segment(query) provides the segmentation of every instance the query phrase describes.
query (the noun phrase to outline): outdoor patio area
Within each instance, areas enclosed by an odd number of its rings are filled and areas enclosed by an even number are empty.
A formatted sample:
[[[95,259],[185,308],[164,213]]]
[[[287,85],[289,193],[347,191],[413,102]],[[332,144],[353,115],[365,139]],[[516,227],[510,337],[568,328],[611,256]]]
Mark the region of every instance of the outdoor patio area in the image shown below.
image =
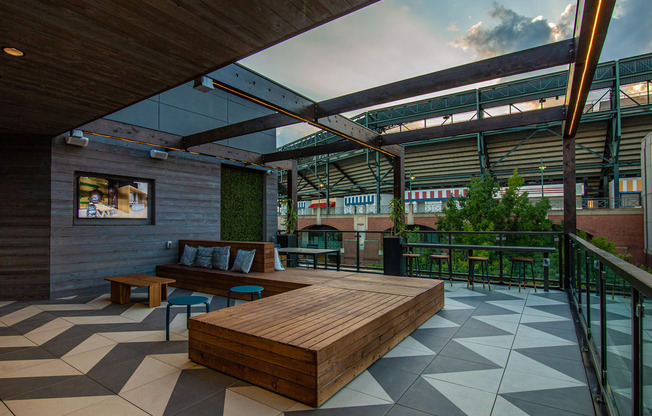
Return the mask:
[[[519,294],[518,290],[496,285],[491,292],[477,286],[475,291],[468,290],[465,283],[455,282],[452,288],[446,283],[446,303],[444,308],[317,410],[188,361],[185,307],[172,308],[171,341],[165,342],[165,302],[158,308],[149,308],[143,303],[147,296],[144,292],[134,293],[135,303],[124,305],[110,304],[109,295],[77,297],[38,302],[0,302],[0,397],[3,403],[0,415],[157,415],[278,415],[282,414],[367,415],[572,415],[594,415],[593,407],[566,293],[526,290]],[[211,311],[226,307],[226,297],[206,295],[211,301]],[[170,288],[170,297],[190,295],[189,291]],[[202,304],[194,309],[198,314],[203,312]]]

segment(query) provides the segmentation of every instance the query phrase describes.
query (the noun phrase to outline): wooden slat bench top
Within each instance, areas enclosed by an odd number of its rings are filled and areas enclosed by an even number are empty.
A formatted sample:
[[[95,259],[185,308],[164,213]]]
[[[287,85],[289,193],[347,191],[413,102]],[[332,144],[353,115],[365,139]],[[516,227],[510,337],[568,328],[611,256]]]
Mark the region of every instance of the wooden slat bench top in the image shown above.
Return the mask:
[[[137,287],[144,287],[149,286],[153,283],[166,284],[176,283],[174,279],[165,278],[153,276],[135,274],[133,275],[116,276],[105,278],[105,280],[120,283],[126,284]]]
[[[232,375],[313,406],[321,404],[443,307],[444,299],[443,281],[436,280],[349,273],[334,277],[321,284],[301,288],[251,302],[190,318],[189,353],[193,361]]]

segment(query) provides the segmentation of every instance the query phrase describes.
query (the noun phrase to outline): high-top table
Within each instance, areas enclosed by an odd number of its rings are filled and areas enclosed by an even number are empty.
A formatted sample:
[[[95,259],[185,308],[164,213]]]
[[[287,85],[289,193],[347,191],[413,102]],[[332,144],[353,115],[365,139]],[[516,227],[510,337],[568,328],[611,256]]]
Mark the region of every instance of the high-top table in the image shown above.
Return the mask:
[[[309,256],[309,255],[313,256],[313,268],[316,269],[317,267],[317,259],[319,255],[325,255],[325,268],[328,269],[328,255],[336,255],[336,265],[338,272],[340,268],[340,249],[330,249],[308,248],[304,248],[288,247],[286,248],[277,248],[279,254],[288,254]]]
[[[104,279],[111,282],[111,303],[124,304],[131,302],[131,287],[148,287],[148,307],[156,307],[161,305],[161,300],[167,300],[167,284],[176,283],[174,279],[152,276],[136,274],[132,275],[118,276],[105,278]]]

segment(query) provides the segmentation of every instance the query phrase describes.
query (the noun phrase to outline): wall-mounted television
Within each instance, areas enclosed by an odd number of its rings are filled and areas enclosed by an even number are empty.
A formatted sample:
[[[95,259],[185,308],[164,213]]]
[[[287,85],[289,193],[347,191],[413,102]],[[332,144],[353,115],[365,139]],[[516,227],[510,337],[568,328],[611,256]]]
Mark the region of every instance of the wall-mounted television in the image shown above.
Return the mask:
[[[116,177],[97,174],[77,174],[77,220],[89,221],[114,220],[114,221],[123,220],[129,222],[133,221],[137,223],[151,223],[152,215],[152,204],[153,184],[151,180],[121,177]]]

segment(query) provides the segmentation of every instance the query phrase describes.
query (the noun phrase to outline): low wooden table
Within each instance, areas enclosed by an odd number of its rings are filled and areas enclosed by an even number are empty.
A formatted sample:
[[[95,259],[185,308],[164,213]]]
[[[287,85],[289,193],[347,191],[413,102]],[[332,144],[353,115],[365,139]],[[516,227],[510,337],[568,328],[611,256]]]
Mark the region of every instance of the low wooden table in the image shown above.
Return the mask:
[[[149,307],[161,306],[161,300],[167,300],[167,284],[175,283],[175,279],[164,278],[153,276],[135,274],[130,275],[110,277],[104,279],[111,282],[111,302],[118,304],[125,304],[130,302],[131,296],[131,287],[148,287],[148,303]]]

